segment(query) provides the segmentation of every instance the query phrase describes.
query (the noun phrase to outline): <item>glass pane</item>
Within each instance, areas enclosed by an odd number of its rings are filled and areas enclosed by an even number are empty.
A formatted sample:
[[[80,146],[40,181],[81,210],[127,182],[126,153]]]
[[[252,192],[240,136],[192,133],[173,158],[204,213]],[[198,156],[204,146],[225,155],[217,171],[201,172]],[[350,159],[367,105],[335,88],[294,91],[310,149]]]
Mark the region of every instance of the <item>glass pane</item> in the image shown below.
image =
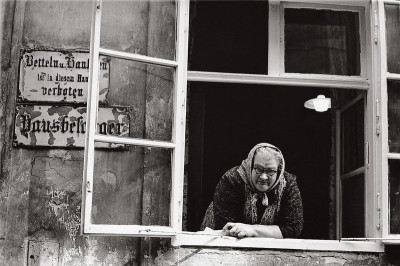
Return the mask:
[[[400,50],[399,46],[400,38],[400,5],[385,5],[386,20],[386,24],[387,56],[387,64],[388,72],[393,73],[400,73]]]
[[[400,160],[388,160],[389,168],[389,200],[390,208],[389,206],[390,218],[390,227],[389,233],[394,234],[400,234]]]
[[[356,169],[364,165],[364,103],[363,98],[357,102],[344,111],[341,116],[341,141],[342,139],[341,148],[342,155],[341,158],[341,174],[343,174]]]
[[[218,72],[267,74],[268,68],[268,1],[192,1],[190,12],[191,17],[189,54],[190,70]]]
[[[171,160],[172,150],[160,148],[148,148],[126,145],[123,149],[119,148],[99,148],[95,149],[94,181],[93,191],[92,218],[92,224],[120,224],[127,225],[131,224],[142,225],[158,225],[169,226],[171,187],[172,182],[171,171]],[[96,146],[107,146],[107,144],[96,142]]]
[[[400,153],[400,81],[387,81],[388,93],[388,134],[389,148],[389,152]]]
[[[350,75],[360,75],[360,55],[359,16],[357,12],[322,10],[299,9],[286,8],[285,11],[285,27],[284,31],[285,45],[285,73],[310,73],[315,74]]]
[[[175,60],[176,29],[176,5],[175,1],[130,1],[122,0],[118,1],[108,0],[104,0],[103,4],[101,28],[101,39],[100,46],[104,48],[133,53],[166,59]]]
[[[342,237],[362,237],[365,235],[365,231],[364,227],[365,223],[364,196],[364,174],[359,174],[359,175],[348,178],[342,181]]]
[[[110,65],[109,77],[109,87],[100,90],[100,98],[102,105],[111,106],[119,106],[121,110],[125,110],[128,114],[123,117],[119,116],[120,127],[130,127],[123,130],[130,132],[123,137],[140,138],[154,140],[171,141],[172,137],[174,97],[174,75],[175,71],[173,68],[163,67],[133,61],[114,58],[106,58],[102,60],[110,60]],[[108,113],[108,119],[116,120],[119,113]],[[106,120],[100,113],[98,119]],[[100,128],[99,132],[104,132],[104,128]],[[98,124],[99,127],[105,124]]]

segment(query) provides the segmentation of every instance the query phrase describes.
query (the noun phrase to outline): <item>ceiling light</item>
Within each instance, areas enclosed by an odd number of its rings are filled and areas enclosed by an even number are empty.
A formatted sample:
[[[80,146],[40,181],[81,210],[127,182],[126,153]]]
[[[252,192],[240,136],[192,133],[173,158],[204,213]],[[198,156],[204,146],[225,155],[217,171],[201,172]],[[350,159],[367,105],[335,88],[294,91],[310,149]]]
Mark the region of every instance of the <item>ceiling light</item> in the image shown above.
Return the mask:
[[[328,110],[331,106],[331,99],[329,98],[327,98],[323,95],[318,95],[317,98],[314,98],[309,100],[304,103],[304,106],[309,109],[314,109],[318,112],[323,112]]]

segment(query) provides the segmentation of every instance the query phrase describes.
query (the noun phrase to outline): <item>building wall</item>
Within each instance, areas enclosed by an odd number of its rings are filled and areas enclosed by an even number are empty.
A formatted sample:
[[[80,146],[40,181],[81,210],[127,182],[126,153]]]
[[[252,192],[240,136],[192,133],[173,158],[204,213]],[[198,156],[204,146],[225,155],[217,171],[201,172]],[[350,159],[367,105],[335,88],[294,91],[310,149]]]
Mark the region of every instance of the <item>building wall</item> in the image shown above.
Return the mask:
[[[0,2],[1,33],[0,148],[0,265],[202,265],[363,265],[393,264],[397,261],[388,253],[387,257],[376,254],[233,249],[187,248],[171,248],[169,239],[156,239],[125,237],[88,237],[79,235],[83,160],[83,149],[37,147],[12,147],[21,51],[32,50],[89,52],[91,9],[90,1],[26,1],[12,0]],[[110,217],[123,210],[121,205],[137,210],[129,217],[117,217],[121,223],[134,220],[147,224],[165,223],[165,205],[169,201],[159,195],[167,192],[157,177],[165,171],[169,171],[165,158],[153,153],[132,148],[128,153],[108,152],[100,153],[98,160],[100,167],[95,174],[99,176],[99,182],[94,188],[108,196],[117,194],[122,195],[114,201],[95,200],[94,205]],[[107,100],[109,104],[133,106],[135,120],[130,122],[131,134],[137,137],[156,139],[169,136],[171,120],[171,96],[165,88],[170,85],[153,77],[158,76],[169,77],[169,71],[149,69],[152,75],[135,72],[135,67],[116,60],[111,62],[110,89]],[[174,41],[174,22],[168,19],[171,13],[168,6],[151,6],[133,0],[127,9],[115,4],[107,7],[118,11],[119,17],[103,16],[104,46],[131,52],[142,52],[149,55],[169,58],[173,57],[173,49],[170,43]],[[132,181],[130,172],[138,173],[143,178]],[[125,195],[144,193],[142,198],[130,198]],[[102,170],[110,172],[104,176],[100,175]],[[105,221],[102,215],[98,221]]]

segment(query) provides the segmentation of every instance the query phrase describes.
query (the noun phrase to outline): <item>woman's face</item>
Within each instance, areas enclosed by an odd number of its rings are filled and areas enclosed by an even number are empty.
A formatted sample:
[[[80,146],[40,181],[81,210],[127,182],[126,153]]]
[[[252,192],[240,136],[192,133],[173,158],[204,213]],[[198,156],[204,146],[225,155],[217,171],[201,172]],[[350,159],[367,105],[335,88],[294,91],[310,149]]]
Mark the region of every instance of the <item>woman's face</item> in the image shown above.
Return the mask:
[[[261,192],[265,192],[274,184],[277,177],[278,162],[272,154],[265,150],[259,150],[255,156],[254,161],[254,165],[251,174],[253,183],[256,189]]]

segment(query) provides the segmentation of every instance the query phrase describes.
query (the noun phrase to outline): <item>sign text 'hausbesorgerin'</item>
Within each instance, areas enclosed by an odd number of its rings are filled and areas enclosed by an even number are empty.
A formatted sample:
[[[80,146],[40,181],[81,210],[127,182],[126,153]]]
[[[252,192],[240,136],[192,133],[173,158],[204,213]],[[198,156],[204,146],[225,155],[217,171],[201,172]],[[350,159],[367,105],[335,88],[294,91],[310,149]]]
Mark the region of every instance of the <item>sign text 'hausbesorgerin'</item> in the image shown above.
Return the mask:
[[[39,105],[18,105],[16,111],[14,142],[14,146],[40,146],[63,147],[84,147],[86,128],[86,107],[59,106]],[[127,108],[113,108],[100,108],[98,116],[97,131],[99,134],[125,137],[129,137],[129,117]],[[96,143],[96,147],[112,148],[115,147],[125,147],[121,144]]]

